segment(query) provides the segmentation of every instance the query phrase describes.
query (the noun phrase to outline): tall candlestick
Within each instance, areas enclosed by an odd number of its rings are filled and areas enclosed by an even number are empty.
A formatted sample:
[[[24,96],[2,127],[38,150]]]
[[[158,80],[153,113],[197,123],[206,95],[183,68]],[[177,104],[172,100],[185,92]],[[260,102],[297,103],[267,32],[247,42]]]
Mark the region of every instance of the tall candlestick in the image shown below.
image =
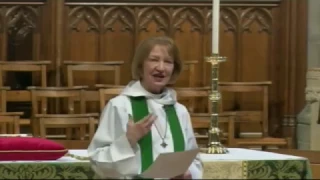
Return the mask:
[[[220,0],[213,0],[212,7],[212,53],[215,54],[219,54],[219,29],[220,11]]]
[[[219,90],[219,64],[226,61],[226,57],[219,56],[219,34],[220,4],[220,0],[213,0],[212,3],[212,52],[211,56],[205,58],[207,62],[211,63],[211,92],[209,96],[209,101],[210,99],[212,108],[210,114],[210,126],[208,131],[208,135],[209,139],[208,148],[206,148],[207,153],[212,154],[223,154],[228,153],[228,149],[224,147],[220,141],[220,134],[221,132],[219,128],[219,107],[221,98],[221,94]]]

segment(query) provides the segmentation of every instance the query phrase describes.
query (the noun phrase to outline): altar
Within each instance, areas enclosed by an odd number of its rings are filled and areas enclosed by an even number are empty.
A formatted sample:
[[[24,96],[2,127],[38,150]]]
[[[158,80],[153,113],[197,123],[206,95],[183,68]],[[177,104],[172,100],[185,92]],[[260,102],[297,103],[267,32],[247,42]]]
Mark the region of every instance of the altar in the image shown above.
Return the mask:
[[[201,158],[204,164],[204,173],[203,178],[206,179],[311,179],[311,171],[308,159],[301,157],[261,151],[247,149],[235,148],[229,148],[229,154],[201,154]]]
[[[229,148],[230,153],[226,154],[200,154],[204,165],[204,179],[311,179],[311,172],[308,159],[300,157],[260,151],[237,148]],[[65,156],[56,161],[38,161],[34,162],[26,161],[14,161],[16,162],[2,161],[0,164],[0,179],[95,179],[97,178],[91,168],[89,160],[87,158],[87,150],[70,150],[68,155]]]

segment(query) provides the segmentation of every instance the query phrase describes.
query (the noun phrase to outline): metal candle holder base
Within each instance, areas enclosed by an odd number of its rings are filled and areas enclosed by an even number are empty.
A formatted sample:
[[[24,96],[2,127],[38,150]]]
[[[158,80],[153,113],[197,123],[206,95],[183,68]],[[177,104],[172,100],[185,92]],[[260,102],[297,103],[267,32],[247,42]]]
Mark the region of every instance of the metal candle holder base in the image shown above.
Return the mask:
[[[211,56],[207,57],[205,57],[206,62],[212,63],[211,64],[211,68],[212,66],[211,73],[212,82],[211,85],[211,93],[209,97],[210,100],[212,104],[212,110],[210,128],[208,132],[209,136],[209,141],[207,150],[206,150],[208,154],[224,154],[228,153],[228,152],[227,148],[222,145],[220,141],[220,132],[221,132],[218,126],[219,110],[219,105],[221,97],[221,95],[218,88],[220,86],[218,85],[219,79],[219,63],[224,62],[226,61],[226,57],[219,56],[218,54],[212,54]]]

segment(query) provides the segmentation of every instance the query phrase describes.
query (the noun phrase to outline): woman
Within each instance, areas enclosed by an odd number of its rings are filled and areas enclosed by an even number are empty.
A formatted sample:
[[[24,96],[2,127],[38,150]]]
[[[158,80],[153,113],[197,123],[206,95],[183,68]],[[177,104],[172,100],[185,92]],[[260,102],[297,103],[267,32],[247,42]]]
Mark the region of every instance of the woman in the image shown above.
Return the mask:
[[[135,80],[129,83],[124,89],[122,93],[108,102],[101,115],[99,126],[88,148],[88,153],[96,173],[103,178],[108,177],[108,173],[116,172],[129,177],[139,174],[148,168],[160,153],[173,152],[196,149],[197,145],[194,135],[189,114],[185,106],[177,102],[175,91],[166,86],[174,83],[181,71],[182,65],[179,55],[178,49],[173,40],[167,37],[154,37],[145,40],[139,45],[134,56],[132,66],[132,75]],[[184,179],[197,179],[202,178],[202,166],[199,158],[196,158],[187,172],[175,178]]]

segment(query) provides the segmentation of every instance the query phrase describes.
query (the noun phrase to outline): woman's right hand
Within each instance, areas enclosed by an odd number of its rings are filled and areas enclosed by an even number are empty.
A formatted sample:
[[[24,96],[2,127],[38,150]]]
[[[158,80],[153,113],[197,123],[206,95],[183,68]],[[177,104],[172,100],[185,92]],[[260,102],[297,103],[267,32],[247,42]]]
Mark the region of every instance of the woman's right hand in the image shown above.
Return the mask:
[[[132,147],[135,147],[138,141],[150,131],[153,124],[157,117],[155,115],[149,114],[149,115],[145,117],[141,120],[136,123],[132,122],[134,121],[130,119],[127,125],[127,129],[126,136],[130,143]]]

